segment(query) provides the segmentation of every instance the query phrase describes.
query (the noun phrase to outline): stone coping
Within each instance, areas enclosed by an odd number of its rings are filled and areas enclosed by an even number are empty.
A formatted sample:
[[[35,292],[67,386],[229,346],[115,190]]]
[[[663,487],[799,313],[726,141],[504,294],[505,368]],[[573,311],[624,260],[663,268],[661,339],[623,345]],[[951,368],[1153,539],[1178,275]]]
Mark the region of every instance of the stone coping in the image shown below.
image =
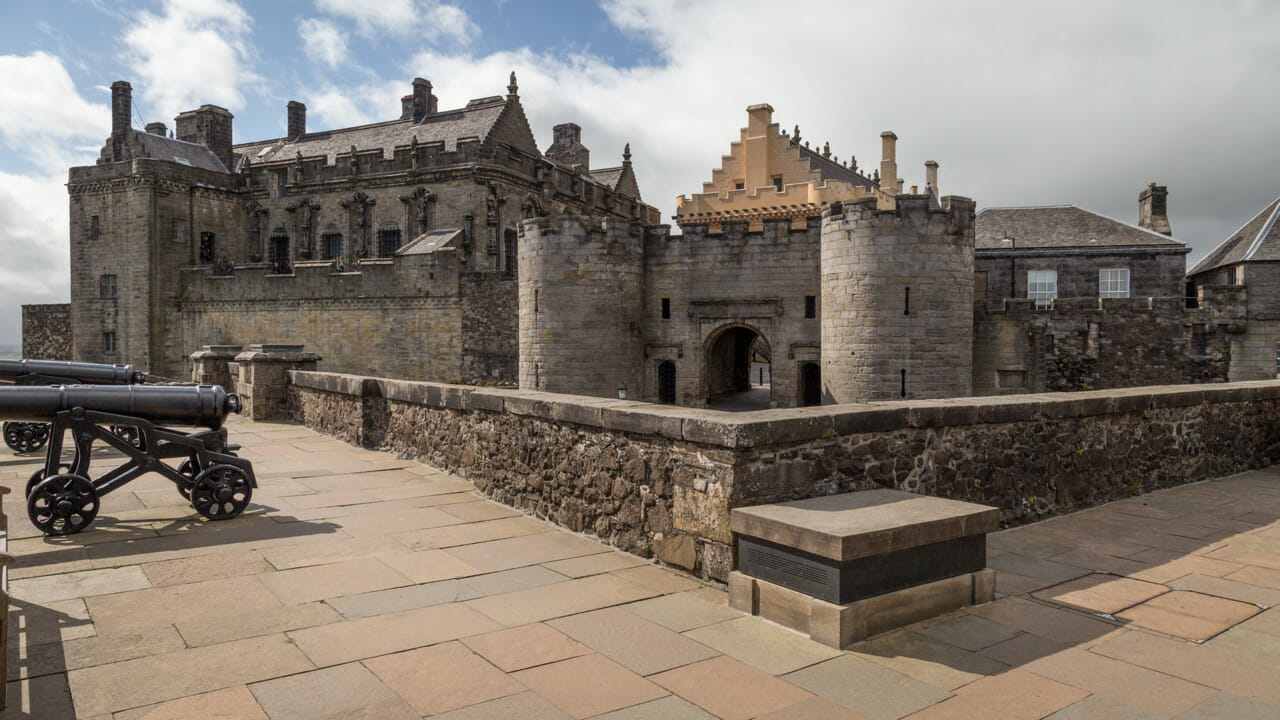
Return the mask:
[[[1192,385],[1154,386],[1120,389],[851,404],[734,413],[632,401],[534,391],[367,377],[347,374],[290,370],[290,382],[297,387],[360,397],[377,397],[444,409],[500,412],[735,449],[802,442],[836,436],[907,429],[957,426],[1104,415],[1210,404],[1280,399],[1280,380]]]
[[[730,525],[733,532],[842,562],[993,532],[998,529],[1000,517],[999,509],[978,504],[887,489],[877,489],[774,504],[735,508],[730,511]]]

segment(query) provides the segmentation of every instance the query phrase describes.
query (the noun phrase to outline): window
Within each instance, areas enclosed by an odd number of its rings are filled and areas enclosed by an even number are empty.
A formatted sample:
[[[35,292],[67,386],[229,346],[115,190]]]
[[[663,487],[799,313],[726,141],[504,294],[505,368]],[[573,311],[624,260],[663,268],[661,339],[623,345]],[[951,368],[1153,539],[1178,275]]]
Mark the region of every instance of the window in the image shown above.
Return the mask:
[[[105,299],[115,299],[117,296],[117,276],[113,274],[105,274],[100,276],[100,298]]]
[[[781,175],[772,177],[772,183],[774,188],[776,192],[783,192],[783,180]]]
[[[1057,281],[1056,270],[1032,270],[1027,272],[1027,298],[1035,300],[1035,308],[1048,308],[1053,300],[1057,298]]]
[[[517,274],[517,231],[513,229],[509,228],[504,231],[504,242],[505,270],[507,274],[513,277]]]
[[[816,296],[810,296],[805,296],[805,304],[804,317],[807,319],[812,319],[816,318]]]
[[[1228,274],[1229,280],[1229,284],[1238,286],[1240,285],[1244,285],[1244,270],[1242,265],[1236,265],[1229,269]]]
[[[100,218],[97,214],[90,217],[89,238],[91,240],[96,240],[99,238],[100,230]]]
[[[743,190],[744,188],[744,182],[740,181],[736,182],[735,183],[735,189],[738,190]]]
[[[670,319],[671,316],[670,311],[670,298],[661,298],[661,319]]]
[[[173,219],[171,225],[173,242],[183,242],[187,240],[186,223],[185,219]]]
[[[392,257],[401,245],[401,232],[398,227],[382,228],[378,232],[378,240],[377,257]]]
[[[340,258],[342,254],[342,245],[343,237],[341,232],[334,230],[326,230],[320,238],[321,259],[330,260]]]
[[[115,353],[117,348],[116,341],[116,335],[115,331],[105,331],[103,334],[103,347],[104,353]]]
[[[1100,269],[1099,274],[1099,298],[1128,298],[1130,294],[1130,277],[1128,268],[1117,268],[1115,269]]]

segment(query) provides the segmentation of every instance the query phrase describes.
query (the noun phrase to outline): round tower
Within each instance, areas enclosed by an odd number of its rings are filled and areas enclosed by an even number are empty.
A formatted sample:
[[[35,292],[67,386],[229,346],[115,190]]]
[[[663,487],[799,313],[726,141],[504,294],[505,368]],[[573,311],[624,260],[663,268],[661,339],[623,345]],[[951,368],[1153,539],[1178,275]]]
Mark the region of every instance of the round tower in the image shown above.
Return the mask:
[[[941,208],[931,208],[929,195],[898,195],[895,210],[878,210],[874,196],[833,205],[824,210],[821,235],[821,367],[824,404],[964,396],[971,394],[974,260],[974,201],[960,197],[943,197]]]
[[[642,321],[644,294],[643,240],[639,224],[606,220],[601,227],[592,227],[586,217],[563,216],[557,221],[539,218],[523,221],[519,242],[519,386],[523,389],[616,398],[621,384],[626,386],[631,397],[641,397]]]

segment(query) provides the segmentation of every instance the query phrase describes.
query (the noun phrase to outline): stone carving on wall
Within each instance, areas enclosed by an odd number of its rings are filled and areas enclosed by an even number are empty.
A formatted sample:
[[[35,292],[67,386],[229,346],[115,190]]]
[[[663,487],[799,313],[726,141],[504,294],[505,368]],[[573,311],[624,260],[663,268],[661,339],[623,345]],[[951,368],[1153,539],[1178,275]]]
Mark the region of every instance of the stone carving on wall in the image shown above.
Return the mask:
[[[359,169],[357,153],[357,149],[355,145],[351,145],[350,152],[349,165],[351,174],[354,176],[358,175]]]
[[[527,195],[521,207],[521,215],[522,219],[529,219],[537,217],[542,217],[547,214],[543,207],[542,203],[538,196],[531,194]]]
[[[303,156],[299,150],[296,154],[291,170],[291,175],[290,182],[295,183],[301,183],[303,180]]]
[[[356,191],[348,200],[341,203],[348,212],[350,232],[353,239],[357,258],[369,258],[369,249],[370,209],[376,204],[376,200],[363,191]]]
[[[320,201],[309,199],[301,202],[298,207],[302,212],[301,221],[299,225],[299,254],[304,259],[311,259],[314,253],[314,235],[317,214],[321,206]]]
[[[411,141],[410,153],[411,169],[412,171],[417,172],[420,166],[420,150],[418,140],[415,134]]]
[[[247,225],[248,247],[248,255],[250,262],[261,262],[264,256],[263,247],[263,225],[269,212],[268,208],[262,205],[256,200],[251,200],[245,206]]]
[[[489,180],[486,184],[488,193],[485,199],[486,207],[487,240],[486,251],[488,255],[494,256],[498,255],[498,227],[500,220],[501,207],[505,202],[505,198],[499,195],[496,183]]]
[[[430,214],[431,206],[436,200],[435,194],[426,188],[419,186],[409,193],[399,197],[400,201],[406,205],[407,217],[406,226],[411,229],[411,240],[427,232],[430,228]]]

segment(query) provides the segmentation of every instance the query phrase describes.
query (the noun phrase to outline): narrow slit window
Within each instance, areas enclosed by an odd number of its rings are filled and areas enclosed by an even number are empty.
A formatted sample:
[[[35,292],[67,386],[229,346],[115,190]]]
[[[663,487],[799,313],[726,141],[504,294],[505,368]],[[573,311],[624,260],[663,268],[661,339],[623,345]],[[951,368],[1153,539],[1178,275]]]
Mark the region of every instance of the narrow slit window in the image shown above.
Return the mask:
[[[901,375],[900,396],[905,398],[907,393],[906,388],[906,378],[907,372],[904,368],[900,371]]]
[[[810,296],[805,296],[805,306],[804,317],[807,319],[811,319],[816,318],[816,296],[808,295]]]
[[[661,298],[661,319],[670,319],[671,315],[670,308],[670,298]]]
[[[904,315],[909,317],[910,313],[910,288],[906,287],[904,290]]]

